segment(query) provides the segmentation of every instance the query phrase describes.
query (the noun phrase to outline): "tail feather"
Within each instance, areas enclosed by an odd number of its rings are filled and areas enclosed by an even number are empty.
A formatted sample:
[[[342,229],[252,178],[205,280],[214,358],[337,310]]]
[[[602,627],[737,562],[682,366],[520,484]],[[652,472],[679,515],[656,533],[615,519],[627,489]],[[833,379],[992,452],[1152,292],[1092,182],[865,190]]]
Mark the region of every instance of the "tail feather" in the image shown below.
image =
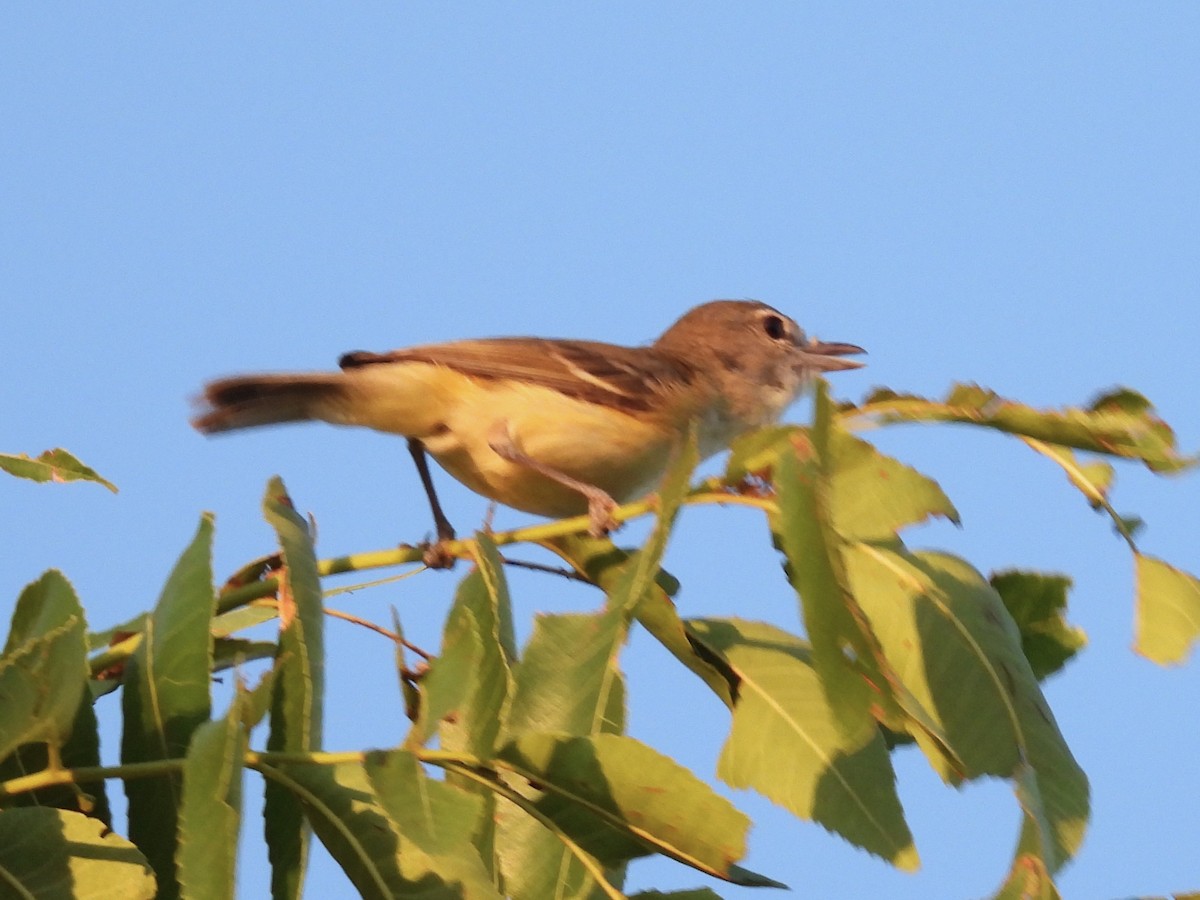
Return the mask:
[[[317,419],[336,419],[336,410],[345,395],[344,376],[337,374],[320,375],[256,375],[235,377],[213,381],[206,385],[200,401],[204,409],[190,421],[202,433],[211,434],[260,426]]]

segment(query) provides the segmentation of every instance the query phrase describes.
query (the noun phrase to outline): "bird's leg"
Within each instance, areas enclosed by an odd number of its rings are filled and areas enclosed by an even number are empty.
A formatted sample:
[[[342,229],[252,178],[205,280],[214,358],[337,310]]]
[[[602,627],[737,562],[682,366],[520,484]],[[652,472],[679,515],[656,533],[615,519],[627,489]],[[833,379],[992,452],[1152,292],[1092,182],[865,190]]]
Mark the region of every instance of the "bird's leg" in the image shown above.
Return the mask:
[[[588,502],[589,534],[594,537],[603,537],[618,527],[619,523],[613,518],[612,513],[617,504],[609,494],[600,488],[569,476],[527,455],[517,447],[509,432],[507,421],[496,422],[489,434],[489,447],[505,460],[529,469],[581,494]]]
[[[455,531],[445,515],[436,494],[429,468],[424,444],[419,439],[409,438],[407,444],[429,502],[434,519],[437,537],[436,542],[424,546],[423,562],[431,568],[452,568],[456,558],[445,550],[445,543],[455,539]]]

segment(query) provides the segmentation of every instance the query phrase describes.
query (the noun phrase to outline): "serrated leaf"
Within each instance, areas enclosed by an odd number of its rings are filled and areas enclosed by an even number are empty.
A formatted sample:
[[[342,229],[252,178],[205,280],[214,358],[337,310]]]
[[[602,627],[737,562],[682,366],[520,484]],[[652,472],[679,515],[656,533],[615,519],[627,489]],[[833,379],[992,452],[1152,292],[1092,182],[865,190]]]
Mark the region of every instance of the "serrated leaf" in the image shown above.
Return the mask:
[[[16,476],[42,483],[51,482],[62,483],[80,480],[98,483],[114,493],[119,492],[116,487],[64,449],[59,448],[45,451],[35,459],[23,454],[16,455],[0,454],[0,470]]]
[[[720,653],[740,678],[731,731],[721,753],[717,776],[734,788],[753,789],[802,818],[812,820],[903,869],[915,869],[919,862],[895,789],[895,778],[886,746],[878,730],[857,741],[846,739],[823,695],[806,642],[770,625],[751,621],[703,619],[687,623],[706,644]]]
[[[435,730],[440,731],[442,749],[467,754],[486,761],[495,749],[513,690],[512,662],[516,657],[509,595],[498,554],[490,538],[484,535],[478,546],[477,566],[460,584],[446,623],[441,657],[433,661],[424,684],[428,710],[420,731],[423,743]]]
[[[942,516],[959,525],[957,510],[936,482],[897,460],[882,454],[870,444],[836,427],[830,422],[827,438],[827,461],[823,465],[827,476],[829,512],[837,531],[845,538],[873,539],[890,537],[906,526],[919,523],[933,516]],[[726,470],[726,482],[734,483],[749,476],[771,477],[781,453],[795,453],[795,447],[809,442],[808,431],[796,426],[771,426],[750,433],[735,441]]]
[[[628,630],[623,610],[611,608],[595,615],[539,615],[516,676],[515,689],[505,734],[514,738],[526,732],[550,731],[584,735],[599,732],[621,732],[624,727],[624,682],[614,660]],[[536,900],[548,896],[580,898],[598,896],[596,883],[579,860],[537,821],[508,801],[499,803],[497,811],[498,821],[497,849],[507,894],[517,900]],[[605,873],[609,881],[619,884],[624,875],[619,868]]]
[[[475,547],[476,568],[461,583],[445,625],[442,650],[422,682],[423,701],[419,717],[407,741],[408,747],[421,746],[436,732],[443,750],[462,753],[486,762],[494,752],[513,697],[514,683],[512,670],[516,657],[510,598],[499,552],[489,535],[478,534]],[[478,796],[484,809],[483,825],[476,834],[478,851],[490,873],[494,865],[495,794],[472,781],[450,771],[447,782]]]
[[[80,812],[95,818],[110,827],[112,823],[104,779],[41,787],[5,798],[0,804],[4,807],[30,806],[49,807]],[[76,769],[97,767],[101,765],[98,726],[90,695],[86,691],[80,699],[69,736],[59,751],[59,763],[63,768]],[[23,745],[0,763],[0,782],[46,770],[50,764],[48,745],[44,743],[30,743]]]
[[[1067,623],[1065,614],[1071,579],[1066,576],[1026,571],[1010,570],[991,574],[989,582],[997,592],[1020,632],[1022,649],[1039,681],[1062,668],[1088,642],[1084,631]]]
[[[1054,853],[1046,862],[1053,872],[1074,854],[1082,840],[1089,809],[1087,780],[1067,747],[1021,647],[1019,631],[996,592],[966,562],[943,553],[907,553],[898,547],[858,544],[846,553],[847,568],[855,591],[893,668],[934,719],[964,766],[965,777],[988,775],[1016,778],[1025,763],[1031,768],[1042,796]]]
[[[901,528],[920,523],[933,516],[942,516],[959,525],[959,514],[937,483],[911,467],[881,453],[868,443],[836,428],[831,432],[829,445],[830,511],[835,528],[844,538],[865,540],[892,538]]]
[[[490,601],[488,609],[491,619],[487,626],[495,634],[495,639],[505,658],[510,664],[516,660],[517,654],[510,593],[504,571],[504,561],[495,542],[489,533],[481,531],[475,534],[474,558]]]
[[[1136,553],[1136,603],[1135,650],[1160,665],[1183,663],[1187,658],[1200,631],[1200,579],[1159,559]]]
[[[184,766],[183,790],[179,826],[178,876],[183,897],[204,900],[235,897],[236,887],[235,877],[241,816],[242,765],[248,742],[247,730],[243,722],[244,689],[239,685],[229,710],[223,718],[202,724],[194,732]]]
[[[457,854],[481,827],[484,808],[479,797],[428,778],[417,758],[406,750],[368,752],[365,764],[365,772],[382,805],[404,834],[427,854]]]
[[[196,535],[180,557],[144,627],[142,642],[126,663],[122,696],[123,722],[121,760],[123,764],[183,758],[196,728],[208,719],[210,711],[211,639],[208,626],[216,606],[211,567],[212,516],[203,515]],[[178,813],[181,801],[181,778],[177,773],[150,778],[125,780],[125,788],[129,803],[129,836],[146,855],[158,876],[160,898],[178,897],[175,864]]]
[[[473,573],[459,585],[456,596],[443,628],[442,644],[439,654],[430,661],[429,669],[421,683],[421,705],[418,720],[414,723],[405,745],[411,749],[423,746],[438,732],[444,720],[457,718],[458,710],[465,705],[468,696],[479,689],[477,681],[483,655],[483,640],[479,625],[467,604],[460,601],[466,591],[477,591],[481,584],[479,577]]]
[[[624,728],[624,680],[615,664],[615,656],[625,638],[625,627],[619,612],[607,610],[596,614],[540,614],[535,617],[533,633],[526,647],[517,676],[506,732],[511,736],[527,731],[560,731],[573,734],[618,733]]]
[[[491,860],[494,837],[495,795],[473,781],[447,778],[445,783],[428,778],[416,757],[405,751],[374,751],[367,756],[365,771],[379,801],[406,842],[412,842],[427,859],[426,864],[432,872],[449,882],[461,882],[473,885],[473,893],[488,896],[494,893]]]
[[[732,866],[746,851],[745,840],[750,824],[746,816],[680,765],[630,737],[607,734],[584,736],[526,732],[502,748],[497,757],[511,770],[537,787],[536,808],[608,867],[655,851],[711,875],[738,883],[775,886],[782,885]]]
[[[80,705],[85,699],[88,673],[85,617],[73,588],[60,571],[50,570],[22,590],[12,616],[10,630],[0,661],[0,760],[6,757],[23,744],[44,742],[60,747],[69,737]]]
[[[281,479],[275,477],[269,482],[263,503],[264,516],[278,534],[284,568],[280,573],[280,631],[267,750],[283,752],[307,752],[320,749],[323,717],[324,679],[324,621],[321,590],[312,538],[306,522],[298,515]],[[276,900],[300,897],[308,852],[308,836],[295,795],[270,782],[265,791],[264,825],[272,871],[272,892]]]
[[[264,774],[273,782],[294,793],[314,831],[362,897],[368,900],[390,900],[408,898],[415,900],[499,900],[499,896],[478,859],[471,860],[469,843],[457,854],[447,856],[429,853],[389,815],[363,765],[344,763],[335,765],[288,765],[264,768]],[[416,795],[406,799],[416,807],[436,794],[435,807],[459,820],[474,801],[468,795],[460,804],[447,802],[447,795],[457,789],[424,779]],[[383,778],[388,791],[395,787],[386,773]],[[389,804],[407,802],[403,797],[389,797]],[[427,827],[420,834],[420,840],[431,840]],[[452,832],[461,833],[461,820],[453,826]],[[422,815],[421,810],[411,810],[408,818]]]
[[[669,595],[678,587],[675,579],[660,568],[653,588],[647,590],[633,612],[637,621],[679,661],[701,678],[727,706],[732,706],[732,695],[736,678],[724,667],[719,659],[695,644]],[[573,535],[542,542],[543,546],[555,553],[607,593],[611,592],[631,554],[612,545],[610,541]]]
[[[1069,407],[1059,410],[1041,410],[1004,398],[992,391],[975,385],[954,385],[945,400],[937,401],[910,395],[875,394],[861,405],[841,414],[849,419],[865,417],[881,422],[954,422],[985,427],[1050,443],[1101,454],[1139,460],[1156,473],[1178,471],[1197,465],[1197,458],[1180,456],[1171,428],[1155,415],[1150,404],[1134,392],[1125,390],[1107,396],[1089,408]]]
[[[90,900],[150,900],[156,896],[155,877],[145,858],[131,842],[111,831],[100,821],[77,813],[54,809],[30,807],[0,811],[0,870],[5,871],[5,883],[13,890],[4,896],[26,896],[46,899],[86,897]],[[26,893],[15,893],[18,888]]]
[[[779,453],[774,474],[779,512],[769,518],[777,547],[786,555],[785,573],[800,599],[805,627],[812,645],[814,665],[826,698],[848,740],[864,742],[876,726],[869,710],[875,699],[867,682],[848,654],[848,648],[861,665],[869,665],[874,659],[864,620],[854,617],[855,603],[844,572],[841,539],[833,527],[830,506],[829,474],[821,465],[829,455],[830,409],[827,393],[819,386],[816,402],[816,423],[811,433],[813,444],[805,444],[801,435],[794,436],[792,451]],[[883,677],[871,678],[872,682],[883,688]]]

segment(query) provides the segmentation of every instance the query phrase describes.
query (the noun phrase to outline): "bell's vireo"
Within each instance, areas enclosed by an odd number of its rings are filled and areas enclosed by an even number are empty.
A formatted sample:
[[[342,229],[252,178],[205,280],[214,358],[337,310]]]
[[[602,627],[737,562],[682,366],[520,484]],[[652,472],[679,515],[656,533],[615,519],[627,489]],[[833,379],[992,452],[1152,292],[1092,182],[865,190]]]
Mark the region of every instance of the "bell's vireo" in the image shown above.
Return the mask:
[[[524,511],[554,517],[588,513],[594,535],[611,529],[614,504],[634,500],[656,487],[677,444],[695,422],[702,459],[724,450],[737,435],[776,421],[814,373],[861,367],[845,356],[866,352],[854,345],[809,340],[793,320],[761,302],[720,300],[691,309],[650,346],[628,347],[588,341],[514,337],[458,341],[381,353],[353,352],[340,358],[341,372],[245,375],[212,381],[204,388],[204,408],[192,424],[206,434],[308,419],[405,435],[433,509],[440,541],[454,535],[437,502],[425,457],[426,450],[456,479],[483,496]]]

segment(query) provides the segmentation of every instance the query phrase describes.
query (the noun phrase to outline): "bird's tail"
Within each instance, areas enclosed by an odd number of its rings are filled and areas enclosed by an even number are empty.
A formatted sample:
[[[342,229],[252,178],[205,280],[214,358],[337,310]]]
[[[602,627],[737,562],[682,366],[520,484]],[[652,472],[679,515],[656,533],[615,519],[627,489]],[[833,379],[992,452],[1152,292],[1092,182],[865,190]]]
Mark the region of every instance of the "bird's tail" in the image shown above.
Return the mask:
[[[337,412],[345,397],[344,375],[335,373],[324,374],[239,376],[214,381],[207,384],[199,401],[202,408],[191,421],[193,426],[203,433],[211,434],[273,424],[319,419],[337,421]]]

